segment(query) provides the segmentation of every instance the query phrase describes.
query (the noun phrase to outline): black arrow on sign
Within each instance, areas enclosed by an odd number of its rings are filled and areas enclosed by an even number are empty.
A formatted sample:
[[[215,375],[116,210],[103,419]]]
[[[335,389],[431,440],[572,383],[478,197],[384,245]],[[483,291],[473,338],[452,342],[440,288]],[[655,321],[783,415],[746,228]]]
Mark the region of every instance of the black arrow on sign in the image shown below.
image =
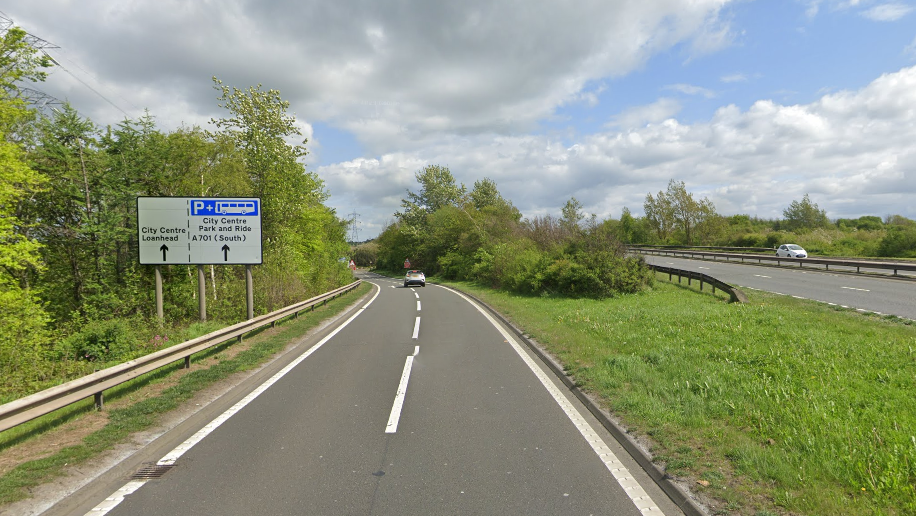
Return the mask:
[[[228,261],[228,252],[230,249],[228,245],[227,244],[223,244],[225,245],[220,249],[224,252],[224,261]]]
[[[167,245],[163,244],[160,248],[160,249],[162,252],[163,258],[161,259],[165,262],[167,258],[166,257],[168,249]]]

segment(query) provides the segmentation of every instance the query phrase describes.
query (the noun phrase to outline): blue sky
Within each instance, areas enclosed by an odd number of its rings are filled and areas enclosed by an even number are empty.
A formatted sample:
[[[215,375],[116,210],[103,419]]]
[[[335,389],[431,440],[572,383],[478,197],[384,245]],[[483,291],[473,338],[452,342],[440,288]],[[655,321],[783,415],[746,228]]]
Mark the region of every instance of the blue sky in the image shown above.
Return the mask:
[[[715,0],[577,1],[529,0],[525,12],[508,0],[379,1],[368,4],[353,1],[229,0],[221,3],[141,0],[125,4],[91,0],[76,5],[66,0],[14,0],[3,12],[28,31],[61,47],[50,51],[68,70],[54,73],[45,88],[103,126],[148,107],[163,129],[206,123],[219,114],[209,79],[216,74],[227,84],[243,87],[260,83],[280,90],[310,141],[306,163],[324,179],[338,213],[361,212],[361,237],[375,236],[392,217],[407,189],[417,189],[413,174],[427,164],[447,165],[465,185],[487,176],[528,216],[555,213],[573,195],[600,218],[618,217],[624,206],[640,215],[645,195],[664,189],[670,179],[685,181],[689,190],[714,202],[720,213],[779,217],[790,202],[808,193],[832,218],[900,214],[916,219],[916,149],[916,0]]]

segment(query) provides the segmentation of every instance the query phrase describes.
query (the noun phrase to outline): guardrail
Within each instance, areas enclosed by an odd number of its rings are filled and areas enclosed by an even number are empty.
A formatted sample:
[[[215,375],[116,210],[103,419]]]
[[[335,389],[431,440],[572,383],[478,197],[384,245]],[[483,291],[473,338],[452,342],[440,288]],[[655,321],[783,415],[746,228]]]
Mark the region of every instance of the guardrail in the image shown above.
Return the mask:
[[[730,297],[730,302],[747,303],[749,298],[739,289],[708,275],[693,271],[682,270],[669,267],[650,264],[646,264],[649,268],[662,273],[667,273],[669,276],[669,281],[672,281],[672,276],[677,275],[679,285],[683,276],[688,279],[688,285],[692,285],[692,280],[698,280],[700,283],[700,290],[703,291],[704,284],[709,284],[712,288],[713,295],[717,288],[728,293]]]
[[[628,248],[641,249],[639,248],[660,249],[699,249],[703,250],[707,249],[712,250],[746,252],[744,253],[757,252],[762,253],[775,252],[776,247],[738,247],[716,246],[696,246],[674,245],[631,245],[627,245]]]
[[[269,325],[274,326],[278,321],[291,316],[298,317],[299,313],[350,291],[359,286],[363,280],[358,280],[348,285],[281,309],[216,331],[136,359],[85,376],[5,404],[0,406],[0,432],[39,417],[91,396],[95,397],[96,406],[101,409],[103,405],[103,391],[133,379],[139,376],[183,359],[185,367],[189,367],[191,355],[235,338],[241,341],[242,335]]]
[[[779,257],[771,255],[723,253],[700,251],[688,251],[673,249],[651,248],[631,248],[632,251],[646,254],[680,256],[684,257],[717,258],[723,258],[727,261],[739,261],[743,263],[750,260],[755,260],[759,263],[768,262],[775,262],[778,267],[784,262],[796,264],[800,267],[807,265],[823,265],[825,270],[830,270],[830,266],[841,267],[855,268],[857,273],[861,273],[862,268],[868,269],[889,270],[893,271],[893,276],[900,277],[899,271],[916,272],[916,263],[837,259],[825,258],[795,258]]]

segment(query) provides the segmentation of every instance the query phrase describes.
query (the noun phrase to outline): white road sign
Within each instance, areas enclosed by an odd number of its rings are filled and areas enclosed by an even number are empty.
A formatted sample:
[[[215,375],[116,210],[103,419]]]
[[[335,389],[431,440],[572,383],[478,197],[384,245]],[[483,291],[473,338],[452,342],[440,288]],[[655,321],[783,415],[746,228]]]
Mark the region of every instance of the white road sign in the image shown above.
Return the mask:
[[[139,249],[140,263],[152,265],[170,264],[262,264],[261,229],[261,201],[257,198],[138,197],[137,202]]]

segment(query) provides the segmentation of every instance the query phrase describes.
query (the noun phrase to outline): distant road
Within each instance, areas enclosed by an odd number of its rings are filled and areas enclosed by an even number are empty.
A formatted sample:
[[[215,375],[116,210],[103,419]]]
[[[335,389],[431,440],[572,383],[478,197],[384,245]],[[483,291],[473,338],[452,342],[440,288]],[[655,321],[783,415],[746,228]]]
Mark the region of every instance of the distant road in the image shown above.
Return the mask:
[[[916,320],[916,281],[889,279],[828,272],[809,269],[767,267],[756,265],[718,262],[646,255],[645,260],[649,263],[702,272],[732,285],[801,297],[833,304]]]
[[[376,298],[367,298],[347,316],[349,324],[335,331],[336,325],[301,343],[294,355],[270,367],[277,371],[289,362],[287,374],[278,378],[271,369],[260,376],[275,378],[268,389],[252,385],[234,390],[207,408],[208,416],[164,436],[149,449],[149,461],[169,470],[158,480],[128,481],[129,472],[105,476],[47,514],[163,515],[393,515],[473,514],[490,515],[678,515],[682,513],[576,398],[506,329],[500,329],[469,300],[443,287],[404,288],[402,281],[366,274],[363,278],[378,286]],[[240,401],[231,418],[220,415]]]

